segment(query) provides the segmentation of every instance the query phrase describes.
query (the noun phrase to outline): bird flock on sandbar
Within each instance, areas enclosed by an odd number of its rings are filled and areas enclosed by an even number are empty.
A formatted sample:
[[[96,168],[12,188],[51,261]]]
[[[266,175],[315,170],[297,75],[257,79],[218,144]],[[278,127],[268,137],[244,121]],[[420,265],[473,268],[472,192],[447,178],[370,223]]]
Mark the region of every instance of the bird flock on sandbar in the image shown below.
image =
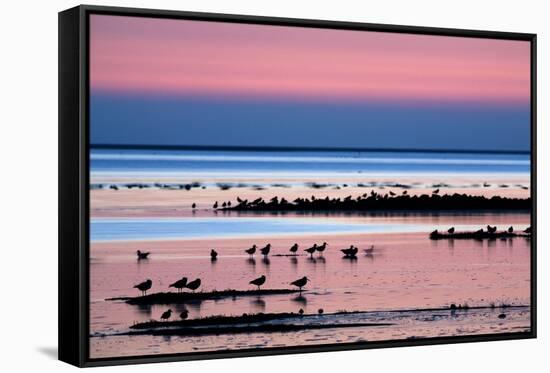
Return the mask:
[[[169,285],[169,288],[174,288],[179,293],[187,289],[193,292],[200,288],[202,281],[198,278],[189,282],[187,277],[182,277]],[[255,244],[243,251],[252,258],[258,252],[266,259],[269,255],[273,246],[269,243],[260,248]],[[316,244],[303,250],[313,259],[315,253],[322,257],[329,244],[326,241],[321,244]],[[356,259],[359,249],[353,245],[349,245],[351,247],[339,250],[343,253],[343,259]],[[151,279],[148,279],[134,286],[134,288],[138,289],[144,297],[147,293],[147,291],[151,289],[153,284]],[[295,286],[301,291],[310,279],[305,276],[289,284]],[[267,281],[266,276],[262,275],[261,277],[252,280],[248,283],[255,286],[260,290],[261,286]],[[289,248],[290,256],[298,256],[299,244],[295,243]],[[150,252],[143,252],[139,250],[136,252],[138,260],[149,259]],[[215,249],[211,249],[210,254],[211,260],[217,260],[219,254]],[[363,251],[368,256],[372,255],[374,251],[374,245],[371,246]]]
[[[299,251],[302,250],[313,261],[315,253],[320,259],[329,246],[326,241],[321,244],[315,243],[311,246],[302,249],[298,243],[294,243],[288,250],[289,254],[273,254],[271,242],[261,246],[254,244],[248,248],[243,250],[249,257],[250,261],[257,254],[263,255],[264,260],[268,260],[269,255],[286,256],[290,256],[295,257],[300,256]],[[169,284],[169,288],[174,288],[179,294],[185,290],[189,290],[193,293],[199,289],[203,281],[199,278],[189,281],[187,277],[183,277]],[[340,249],[343,255],[342,259],[349,259],[356,260],[359,252],[359,248],[353,244],[346,248]],[[142,296],[146,296],[148,290],[152,289],[153,283],[151,278],[133,286],[140,291]],[[297,288],[300,294],[306,285],[311,281],[306,275],[288,283]],[[266,284],[267,280],[266,274],[250,280],[248,284],[256,287],[256,291],[260,292],[262,287]],[[486,225],[486,231],[482,228],[473,233],[478,234],[486,233],[493,234],[497,233],[497,226]],[[149,259],[151,253],[138,250],[136,252],[138,261]],[[375,250],[374,244],[363,250],[366,256],[372,257]],[[213,262],[218,260],[219,252],[215,249],[210,249],[210,258]],[[170,319],[173,311],[170,309],[162,313],[161,320],[166,320]],[[185,309],[180,313],[180,317],[183,321],[188,318],[189,311]],[[450,227],[447,231],[448,235],[453,235],[456,231],[455,227]],[[514,232],[514,227],[510,225],[504,232],[511,234]],[[531,226],[521,231],[526,234],[531,234]],[[434,230],[432,234],[439,234],[438,230]]]
[[[202,284],[202,280],[198,278],[189,282],[187,277],[181,277],[181,278],[169,284],[168,288],[175,288],[178,294],[187,289],[193,293],[200,288]],[[268,242],[265,246],[261,247],[254,244],[243,252],[251,258],[257,253],[261,254],[264,258],[268,257],[272,249],[272,245]],[[316,252],[320,258],[328,247],[327,241],[320,244],[315,243],[311,246],[302,250],[309,255],[311,260]],[[152,288],[153,282],[150,278],[133,286],[141,292],[141,296],[146,296],[148,291]],[[343,253],[343,259],[357,259],[357,255],[359,250],[355,245],[349,245],[351,247],[339,250]],[[303,276],[289,283],[289,284],[296,287],[301,294],[304,288],[311,281],[307,276]],[[262,286],[266,283],[267,279],[266,275],[262,275],[249,281],[249,285],[255,286],[259,292]],[[299,256],[300,245],[295,242],[289,249],[289,256]],[[149,259],[150,252],[143,252],[139,250],[136,253],[138,261]],[[161,320],[169,320],[174,312],[169,308],[161,316]],[[211,249],[210,254],[211,261],[215,261],[218,257],[218,253],[215,249]],[[375,250],[373,244],[364,251],[367,256],[371,256]],[[188,318],[189,311],[185,309],[180,313],[180,317],[183,321]],[[304,314],[302,308],[300,314]],[[324,311],[320,310],[320,314]]]
[[[497,232],[497,226],[486,225],[486,230],[485,231],[483,227],[471,233],[476,234],[478,234],[477,235],[485,233],[492,234],[496,234]],[[509,226],[504,232],[509,234],[513,234],[514,232],[514,228],[513,226]],[[447,231],[448,235],[452,235],[456,233],[455,227],[450,227]],[[530,226],[525,229],[521,232],[527,235],[531,234],[531,228]],[[437,229],[433,231],[431,233],[432,236],[440,234],[440,233]]]

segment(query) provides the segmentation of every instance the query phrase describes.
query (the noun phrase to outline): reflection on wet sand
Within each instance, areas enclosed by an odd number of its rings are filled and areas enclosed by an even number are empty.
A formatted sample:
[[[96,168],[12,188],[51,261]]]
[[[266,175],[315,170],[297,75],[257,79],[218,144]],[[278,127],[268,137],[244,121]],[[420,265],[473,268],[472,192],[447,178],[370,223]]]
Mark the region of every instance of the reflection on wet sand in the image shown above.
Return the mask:
[[[307,298],[303,295],[299,295],[291,299],[291,301],[299,304],[304,306],[307,305]]]
[[[258,297],[251,300],[251,304],[254,306],[258,313],[259,312],[264,312],[266,309],[266,301],[260,296],[258,296]]]
[[[377,234],[325,234],[263,237],[255,240],[260,248],[270,241],[271,247],[269,255],[249,255],[243,251],[254,243],[248,238],[224,238],[93,243],[94,262],[89,266],[92,273],[92,299],[91,320],[94,333],[121,333],[134,323],[157,319],[170,307],[176,316],[188,309],[190,320],[215,315],[235,315],[280,312],[298,312],[301,308],[306,315],[317,314],[321,308],[329,319],[330,314],[342,310],[392,310],[415,307],[440,307],[454,302],[473,306],[491,303],[529,304],[529,281],[530,241],[524,237],[478,240],[429,240],[429,233],[396,233]],[[453,311],[453,319],[436,318],[430,327],[421,327],[422,320],[414,318],[413,326],[404,319],[394,326],[374,329],[357,327],[323,330],[324,342],[371,340],[444,335],[449,332],[455,335],[527,327],[529,315],[509,316],[494,328],[492,318],[475,317]],[[248,281],[266,274],[267,280],[262,289],[289,288],[292,281],[305,276],[311,279],[304,291],[297,295],[287,294],[190,300],[175,304],[129,305],[122,301],[104,301],[111,297],[135,296],[130,287],[148,277],[153,279],[153,292],[169,291],[168,285],[182,276],[203,279],[199,293],[228,289],[249,289]],[[233,348],[245,348],[252,343],[230,334],[219,336],[216,342],[207,336],[171,336],[169,348],[164,339],[149,335],[132,335],[129,344],[135,353],[151,351],[151,346],[158,342],[160,351],[173,351],[211,350],[222,343]],[[483,226],[502,220],[522,228],[529,224],[529,214],[475,214],[468,216],[408,216],[407,221],[414,224],[420,221],[445,225],[448,219],[455,226]],[[288,339],[278,334],[248,334],[248,338],[263,346],[314,343],[313,330],[291,331]],[[110,336],[101,339],[92,337],[93,350],[97,357],[120,353],[113,343],[123,336]],[[312,255],[286,256],[290,247],[297,243],[306,248],[316,242],[320,245],[324,240],[328,245],[324,252]],[[151,260],[135,262],[135,249],[151,249]],[[351,246],[358,248],[356,255],[346,256],[340,251]],[[215,262],[211,260],[210,247],[215,247],[218,255]],[[373,219],[347,215],[351,220]],[[394,215],[386,219],[395,221],[398,217]]]

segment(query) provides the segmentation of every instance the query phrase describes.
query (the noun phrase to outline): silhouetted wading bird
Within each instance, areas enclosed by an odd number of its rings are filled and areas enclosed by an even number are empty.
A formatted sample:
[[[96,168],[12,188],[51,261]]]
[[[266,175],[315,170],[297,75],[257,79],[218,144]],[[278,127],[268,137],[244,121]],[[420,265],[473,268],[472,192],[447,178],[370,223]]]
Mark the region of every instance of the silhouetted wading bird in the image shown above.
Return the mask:
[[[266,276],[264,275],[262,275],[262,276],[251,281],[248,283],[254,285],[258,287],[258,290],[260,290],[260,286],[264,284],[266,280]]]
[[[299,247],[300,246],[296,243],[290,248],[290,252],[292,253],[296,253]]]
[[[317,251],[322,255],[322,254],[325,250],[327,246],[327,243],[325,242],[323,242],[323,244],[317,247]]]
[[[188,318],[189,312],[187,309],[184,309],[180,314],[180,319],[184,320]]]
[[[450,234],[453,234],[455,232],[455,228],[453,227],[450,228],[446,231]]]
[[[271,248],[271,244],[268,243],[265,247],[261,248],[261,250],[260,250],[263,255],[266,256],[269,254]]]
[[[293,285],[299,288],[300,291],[302,291],[302,288],[306,285],[308,281],[311,281],[305,276],[291,283],[291,285]]]
[[[201,282],[200,278],[196,278],[198,279],[192,281],[188,283],[187,283],[186,287],[194,292],[201,286]]]
[[[213,206],[214,209],[217,209],[218,207],[218,201],[216,201]]]
[[[311,247],[304,250],[304,251],[308,252],[311,256],[313,259],[313,253],[315,253],[317,249],[317,244],[313,244],[315,245]]]
[[[510,226],[507,231],[509,232],[507,233],[513,233],[514,229],[513,226]]]
[[[342,249],[341,252],[343,252],[346,258],[355,258],[358,251],[358,248],[353,246],[354,245],[350,245],[350,248],[346,249]]]
[[[304,313],[304,311],[301,307],[298,312],[300,314],[298,315],[303,315]]]
[[[364,252],[368,255],[372,254],[374,251],[374,245],[371,245],[369,248],[364,250]]]
[[[147,280],[134,286],[134,288],[136,288],[142,292],[142,295],[146,295],[146,293],[152,286],[152,281],[149,279],[147,279]]]
[[[255,244],[250,248],[245,250],[246,253],[252,256],[254,254],[255,254],[257,246]]]
[[[139,250],[136,251],[136,252],[138,260],[147,259],[150,253],[151,252],[142,252]]]
[[[497,226],[492,227],[489,225],[487,225],[487,232],[490,233],[495,233],[497,230]]]
[[[531,233],[531,227],[530,226],[526,228],[523,232],[529,234]]]
[[[196,207],[196,203],[193,203],[192,205],[192,209],[195,209]]]
[[[167,320],[171,317],[172,311],[173,310],[169,309],[168,310],[164,312],[161,316],[162,321],[163,320]]]
[[[483,233],[483,229],[480,229],[475,232],[477,234],[482,234]]]
[[[431,193],[435,194],[438,194],[440,190],[438,189],[435,190]]]
[[[216,260],[218,255],[218,254],[213,248],[210,253],[211,258],[212,260]]]
[[[324,311],[321,307],[319,310],[318,308],[318,314],[320,315],[324,313]]]
[[[389,191],[390,196],[394,196],[397,194],[393,192],[394,191]]]
[[[187,283],[187,279],[186,277],[182,277],[182,278],[173,283],[169,285],[169,287],[173,287],[177,289],[178,293],[179,292],[184,288],[186,287]]]
[[[349,254],[347,253],[352,252],[354,246],[353,245],[349,245],[351,246],[347,249],[341,249],[340,251],[345,254]]]

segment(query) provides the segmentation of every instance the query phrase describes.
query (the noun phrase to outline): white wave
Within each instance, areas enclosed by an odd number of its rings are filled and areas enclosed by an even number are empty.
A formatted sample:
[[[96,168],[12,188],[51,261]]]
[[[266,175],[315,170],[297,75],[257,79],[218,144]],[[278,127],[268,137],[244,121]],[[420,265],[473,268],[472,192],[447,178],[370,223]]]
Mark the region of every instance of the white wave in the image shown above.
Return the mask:
[[[433,155],[435,158],[366,157],[362,156],[353,157],[321,156],[285,156],[257,155],[253,156],[231,155],[211,155],[167,154],[128,154],[106,153],[92,153],[90,156],[91,160],[135,161],[166,161],[209,162],[246,162],[269,163],[329,163],[340,164],[344,163],[363,164],[399,164],[444,165],[477,165],[481,166],[485,165],[508,166],[530,166],[530,160],[498,159],[477,159],[443,158],[446,156],[442,154]]]

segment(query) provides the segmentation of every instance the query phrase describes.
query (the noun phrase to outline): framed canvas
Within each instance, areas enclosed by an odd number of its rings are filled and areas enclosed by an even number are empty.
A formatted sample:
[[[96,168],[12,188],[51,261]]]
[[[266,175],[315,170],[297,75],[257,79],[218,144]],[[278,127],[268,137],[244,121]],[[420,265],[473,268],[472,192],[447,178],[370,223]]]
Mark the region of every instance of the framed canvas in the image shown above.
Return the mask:
[[[530,338],[536,337],[536,35],[530,34],[89,6],[80,6],[59,13],[59,358],[77,366],[89,366]]]

